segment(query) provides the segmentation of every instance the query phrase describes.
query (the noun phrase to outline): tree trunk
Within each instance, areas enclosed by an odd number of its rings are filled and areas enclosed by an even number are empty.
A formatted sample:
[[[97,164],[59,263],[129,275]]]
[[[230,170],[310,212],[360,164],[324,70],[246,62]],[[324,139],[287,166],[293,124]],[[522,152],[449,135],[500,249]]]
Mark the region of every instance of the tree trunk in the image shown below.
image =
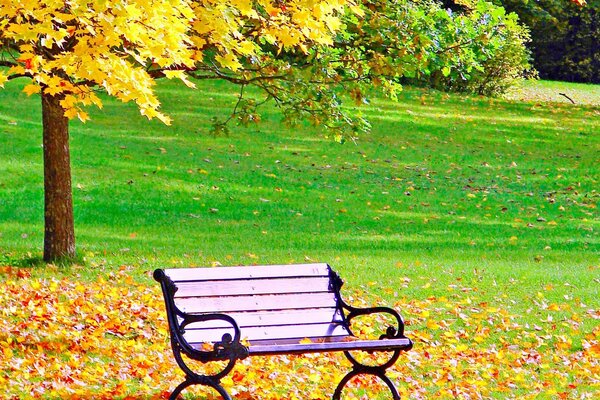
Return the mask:
[[[61,97],[42,94],[43,143],[44,163],[45,215],[44,250],[44,261],[49,262],[64,258],[72,258],[75,254],[75,244],[73,210],[70,163],[68,121],[60,104]]]

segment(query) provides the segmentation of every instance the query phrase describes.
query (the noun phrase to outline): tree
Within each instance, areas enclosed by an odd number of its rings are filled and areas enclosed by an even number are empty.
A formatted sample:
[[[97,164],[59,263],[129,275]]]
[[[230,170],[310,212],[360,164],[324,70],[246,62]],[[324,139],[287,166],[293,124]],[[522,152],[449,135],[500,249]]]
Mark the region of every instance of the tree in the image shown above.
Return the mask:
[[[311,45],[326,46],[331,44],[333,35],[339,28],[339,16],[345,6],[354,6],[347,1],[290,1],[284,2],[231,0],[227,1],[149,0],[1,0],[0,5],[0,86],[10,79],[27,78],[31,81],[23,90],[29,95],[40,94],[42,104],[45,208],[44,260],[51,261],[75,255],[68,129],[69,119],[89,120],[84,107],[91,105],[103,106],[95,91],[99,89],[125,102],[134,101],[143,115],[169,123],[169,118],[160,112],[158,100],[154,92],[155,79],[163,77],[180,79],[191,86],[184,73],[193,71],[200,78],[217,77],[249,81],[276,73],[282,65],[271,66],[261,58],[261,46],[270,46],[276,49],[305,49]],[[243,69],[241,62],[254,59],[261,62],[260,67],[252,69],[253,61],[245,64],[251,67]]]
[[[535,67],[542,78],[580,82],[600,83],[600,55],[597,50],[597,44],[600,39],[600,1],[596,0],[574,0],[570,2],[559,0],[541,0],[537,1],[515,0],[493,0],[494,3],[501,5],[509,11],[518,14],[520,21],[530,28],[532,41],[530,45],[533,55]]]
[[[82,107],[92,104],[102,105],[94,90],[100,88],[124,101],[136,101],[143,115],[169,120],[157,110],[159,103],[152,91],[153,81],[149,68],[149,60],[153,60],[159,69],[171,66],[193,66],[192,53],[187,45],[188,38],[187,31],[193,17],[193,9],[184,2],[172,2],[165,0],[121,2],[44,0],[40,1],[1,1],[0,6],[0,66],[7,67],[0,71],[0,86],[7,80],[25,77],[32,81],[24,90],[29,95],[39,93],[41,97],[43,128],[45,213],[44,260],[51,261],[63,257],[72,257],[75,253],[70,165],[68,120],[77,117],[85,122],[89,117]]]
[[[573,4],[558,4],[547,1],[539,3],[545,6],[550,15],[545,19],[533,20],[532,31],[533,44],[532,48],[536,61],[536,67],[539,71],[542,78],[577,82],[600,83],[600,54],[598,50],[598,42],[600,38],[600,0],[590,0],[584,9]]]
[[[366,129],[363,119],[351,119],[341,112],[339,98],[330,88],[332,84],[360,83],[373,73],[368,64],[372,61],[383,67],[383,58],[370,51],[366,60],[356,51],[350,51],[350,35],[343,35],[343,19],[361,30],[359,19],[365,12],[351,0],[259,0],[251,2],[241,0],[1,0],[0,5],[0,87],[8,80],[26,78],[31,81],[23,90],[29,95],[40,94],[42,106],[45,208],[44,261],[51,261],[75,255],[68,128],[70,119],[89,120],[85,107],[92,105],[103,107],[96,91],[101,90],[125,102],[134,101],[143,115],[170,123],[169,117],[160,112],[160,104],[154,92],[155,80],[159,78],[179,79],[191,87],[188,75],[200,79],[224,79],[241,85],[240,100],[232,116],[244,123],[255,119],[258,102],[242,96],[246,85],[259,86],[267,97],[281,106],[288,121],[306,118],[332,129]],[[353,90],[353,97],[361,99],[360,90]],[[365,7],[379,7],[376,2],[367,2]],[[224,129],[224,125],[216,120],[216,129]]]

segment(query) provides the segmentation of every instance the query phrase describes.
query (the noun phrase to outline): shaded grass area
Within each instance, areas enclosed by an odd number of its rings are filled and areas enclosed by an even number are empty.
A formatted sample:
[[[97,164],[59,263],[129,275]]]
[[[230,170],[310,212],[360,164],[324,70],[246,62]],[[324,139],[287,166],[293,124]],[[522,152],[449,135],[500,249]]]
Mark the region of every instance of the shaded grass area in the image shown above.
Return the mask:
[[[322,261],[331,263],[362,297],[374,296],[373,302],[408,304],[409,331],[420,343],[417,361],[432,379],[437,365],[428,363],[424,350],[433,345],[441,356],[453,339],[443,336],[450,325],[452,334],[473,336],[480,324],[462,321],[459,310],[478,321],[482,310],[491,315],[506,309],[517,329],[512,331],[509,324],[485,338],[485,352],[514,345],[514,361],[527,349],[517,336],[525,335],[534,343],[540,324],[546,336],[555,336],[543,346],[559,342],[566,354],[580,351],[598,324],[599,272],[598,161],[600,153],[600,108],[592,106],[533,102],[517,102],[450,95],[407,88],[397,103],[374,97],[370,108],[361,110],[373,123],[373,133],[341,146],[310,125],[291,128],[279,124],[276,110],[268,109],[261,125],[235,129],[229,137],[214,137],[208,133],[211,117],[228,115],[236,101],[233,89],[225,84],[203,83],[196,92],[167,81],[159,85],[165,111],[175,119],[172,127],[144,119],[133,106],[106,100],[104,110],[93,111],[91,123],[71,125],[76,232],[81,266],[57,269],[35,264],[41,256],[43,225],[41,122],[38,99],[18,94],[22,82],[11,82],[0,93],[0,265],[35,265],[32,278],[43,280],[52,276],[89,283],[124,266],[137,283],[151,285],[149,274],[156,267],[284,263]],[[557,378],[548,384],[562,390],[569,382]],[[453,394],[430,387],[425,391],[448,397]],[[596,390],[588,381],[584,393]],[[504,391],[490,396],[504,399]],[[528,392],[521,385],[517,395]],[[472,367],[486,369],[485,363]]]

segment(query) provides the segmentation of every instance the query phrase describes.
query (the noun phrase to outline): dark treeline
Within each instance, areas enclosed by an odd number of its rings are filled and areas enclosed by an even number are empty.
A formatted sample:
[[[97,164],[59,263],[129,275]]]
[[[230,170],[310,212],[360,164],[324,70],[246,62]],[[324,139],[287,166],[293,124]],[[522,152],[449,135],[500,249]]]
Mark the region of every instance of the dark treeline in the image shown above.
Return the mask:
[[[498,4],[503,5],[507,11],[517,13],[521,22],[528,26],[531,31],[531,42],[529,46],[532,52],[534,66],[537,70],[540,78],[575,82],[600,83],[600,0],[588,0],[587,6],[581,7],[567,0],[539,0],[535,1],[519,0],[493,0]]]

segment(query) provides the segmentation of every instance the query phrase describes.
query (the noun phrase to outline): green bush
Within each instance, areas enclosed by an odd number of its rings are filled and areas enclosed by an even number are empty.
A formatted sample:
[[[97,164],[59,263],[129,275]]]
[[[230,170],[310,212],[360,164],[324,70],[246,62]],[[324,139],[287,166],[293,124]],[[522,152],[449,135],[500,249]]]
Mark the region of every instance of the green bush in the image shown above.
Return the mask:
[[[504,14],[501,7],[498,11],[498,19],[488,26],[480,25],[484,30],[489,28],[490,34],[490,39],[487,43],[481,42],[480,44],[485,51],[477,60],[482,68],[475,69],[466,83],[465,90],[484,95],[497,95],[503,93],[517,82],[525,77],[531,77],[535,75],[530,62],[530,53],[526,46],[530,39],[529,32],[525,26],[518,23],[516,14]],[[488,3],[484,3],[488,6],[495,7]],[[479,19],[483,19],[480,14]],[[484,31],[483,35],[488,34]]]
[[[449,8],[444,9],[441,3],[431,1],[416,3],[424,12],[414,14],[422,16],[419,27],[429,39],[428,59],[426,65],[411,82],[432,87],[440,90],[451,91],[468,92],[491,96],[501,94],[518,81],[531,74],[530,53],[525,44],[530,40],[528,29],[519,23],[516,14],[507,14],[503,8],[482,0],[475,0],[462,6],[460,11],[453,11]]]

